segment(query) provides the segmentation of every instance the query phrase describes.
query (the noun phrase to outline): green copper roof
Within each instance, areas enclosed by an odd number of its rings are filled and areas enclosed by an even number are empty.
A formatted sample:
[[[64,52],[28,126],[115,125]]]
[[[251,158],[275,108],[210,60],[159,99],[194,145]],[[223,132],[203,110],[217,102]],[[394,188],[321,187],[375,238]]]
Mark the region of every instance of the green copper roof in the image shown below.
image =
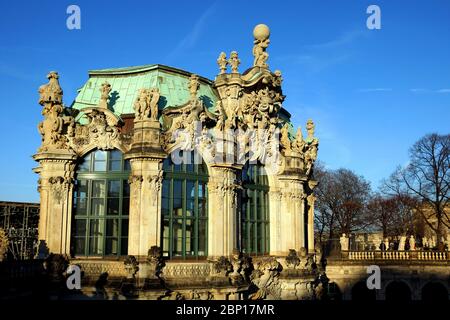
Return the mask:
[[[89,71],[89,79],[78,92],[72,107],[79,110],[88,107],[92,107],[97,105],[99,101],[101,84],[106,81],[110,84],[112,89],[110,93],[109,109],[119,116],[123,114],[130,114],[134,113],[133,106],[140,88],[151,88],[158,87],[160,91],[161,95],[158,105],[160,110],[170,106],[172,107],[185,104],[189,101],[189,93],[188,84],[191,73],[178,69],[166,66],[156,64],[124,68],[93,70]],[[199,76],[200,86],[197,96],[201,99],[206,107],[212,111],[218,98],[216,93],[211,85],[213,83],[208,79]]]

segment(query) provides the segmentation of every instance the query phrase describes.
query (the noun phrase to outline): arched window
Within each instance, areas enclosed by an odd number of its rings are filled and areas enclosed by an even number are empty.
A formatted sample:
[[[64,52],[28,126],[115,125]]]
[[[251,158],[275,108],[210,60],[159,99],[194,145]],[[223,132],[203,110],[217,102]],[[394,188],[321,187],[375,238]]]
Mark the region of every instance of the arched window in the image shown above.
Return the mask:
[[[95,150],[86,155],[78,165],[74,190],[73,207],[72,238],[72,253],[77,256],[118,256],[127,254],[128,240],[129,190],[128,180],[130,169],[129,162],[123,159],[122,153],[117,150],[109,151]]]
[[[242,168],[242,179],[243,189],[241,199],[241,228],[242,232],[241,241],[243,252],[256,255],[269,254],[269,208],[268,193],[269,189],[268,180],[263,165],[259,164],[247,164]]]
[[[164,177],[162,189],[162,240],[163,256],[170,258],[193,258],[202,257],[207,255],[207,227],[208,219],[207,196],[207,186],[208,176],[207,169],[199,157],[201,164],[195,164],[194,160],[194,154],[190,153],[189,161],[183,161],[183,164],[174,164],[170,157],[165,160],[163,164]]]

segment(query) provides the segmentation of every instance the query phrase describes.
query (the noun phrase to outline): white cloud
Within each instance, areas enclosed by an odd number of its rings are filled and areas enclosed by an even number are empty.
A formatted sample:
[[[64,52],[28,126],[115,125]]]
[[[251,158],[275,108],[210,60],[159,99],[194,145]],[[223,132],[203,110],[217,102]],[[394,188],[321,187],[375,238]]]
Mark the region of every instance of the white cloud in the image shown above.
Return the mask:
[[[391,88],[366,88],[364,89],[359,89],[358,92],[389,92],[394,90]]]

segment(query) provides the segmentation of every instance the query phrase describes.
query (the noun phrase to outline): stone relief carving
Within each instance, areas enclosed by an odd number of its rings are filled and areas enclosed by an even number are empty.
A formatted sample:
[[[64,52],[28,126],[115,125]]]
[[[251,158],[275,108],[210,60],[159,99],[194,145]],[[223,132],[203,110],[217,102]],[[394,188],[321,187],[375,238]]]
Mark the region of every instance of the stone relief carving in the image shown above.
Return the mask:
[[[286,264],[288,268],[293,269],[294,269],[300,265],[300,258],[299,258],[295,249],[289,249],[289,253],[287,257],[286,258]]]
[[[152,204],[155,205],[156,205],[157,200],[159,197],[159,193],[161,189],[162,185],[163,177],[163,172],[164,171],[160,170],[157,175],[155,175],[148,177],[149,183],[150,183],[150,187],[153,191],[152,194]]]
[[[70,183],[64,177],[60,176],[55,176],[57,177],[49,177],[48,181],[51,187],[51,191],[53,197],[59,205],[61,202],[63,198],[64,200],[64,195],[65,187],[66,183]]]
[[[268,257],[263,259],[257,263],[255,269],[252,274],[251,279],[252,283],[258,288],[257,292],[251,294],[249,298],[252,300],[268,299],[273,300],[277,300],[281,299],[281,286],[279,282],[279,276],[282,269],[281,264],[277,261],[275,257]]]
[[[213,265],[212,271],[214,271],[214,274],[218,274],[222,276],[227,276],[232,270],[233,272],[233,266],[228,258],[222,256],[217,259],[218,260],[212,261]]]
[[[164,267],[165,267],[165,263],[162,255],[162,251],[160,247],[156,246],[153,246],[149,249],[147,259],[151,267],[152,275],[158,278],[160,278],[160,274],[161,274]]]

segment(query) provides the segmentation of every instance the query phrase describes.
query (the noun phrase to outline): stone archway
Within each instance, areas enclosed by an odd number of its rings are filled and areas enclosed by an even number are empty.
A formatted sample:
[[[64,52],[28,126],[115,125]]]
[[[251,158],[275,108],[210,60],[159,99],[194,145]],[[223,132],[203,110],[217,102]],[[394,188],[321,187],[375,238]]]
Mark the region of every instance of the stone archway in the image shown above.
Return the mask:
[[[355,284],[352,288],[351,293],[351,299],[354,301],[375,301],[376,299],[376,291],[374,290],[370,290],[367,286],[366,282],[364,281],[360,281]]]
[[[392,281],[386,286],[385,291],[385,299],[388,301],[410,301],[411,299],[411,290],[410,288],[405,282],[401,281]]]
[[[441,283],[437,282],[429,282],[423,286],[421,292],[421,298],[423,301],[432,302],[437,302],[448,301],[448,291],[446,287]]]

